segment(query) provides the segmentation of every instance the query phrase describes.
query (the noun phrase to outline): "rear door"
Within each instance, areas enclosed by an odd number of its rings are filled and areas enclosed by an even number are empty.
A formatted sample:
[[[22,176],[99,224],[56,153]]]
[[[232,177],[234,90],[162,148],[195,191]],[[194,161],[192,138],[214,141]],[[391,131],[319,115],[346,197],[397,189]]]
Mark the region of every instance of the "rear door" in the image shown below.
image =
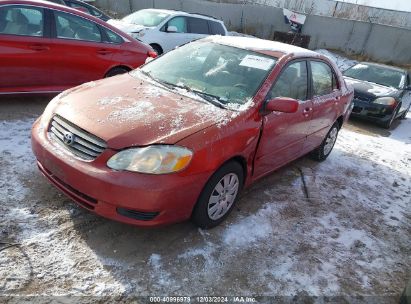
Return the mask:
[[[257,150],[255,164],[255,174],[257,178],[301,156],[306,138],[309,131],[309,127],[312,113],[312,103],[308,96],[309,82],[307,62],[304,60],[292,62],[285,67],[277,79],[267,96],[265,101],[278,97],[288,97],[293,98],[299,101],[299,107],[296,113],[287,113],[273,112],[268,114],[263,117],[263,128],[259,146]]]
[[[50,49],[50,40],[48,37],[48,29],[46,26],[46,9],[31,6],[15,5],[0,6],[0,79],[0,91],[6,92],[37,91],[49,91],[51,66]]]
[[[211,34],[210,33],[210,32],[208,20],[200,18],[194,17],[188,17],[188,29],[191,37],[191,41],[203,38]]]
[[[103,78],[108,69],[114,64],[112,55],[120,50],[119,44],[106,43],[106,35],[100,26],[96,23],[90,20],[77,15],[56,10],[53,10],[52,19],[53,27],[52,40],[51,38],[54,62],[52,75],[54,85],[64,88],[75,86],[89,81]]]
[[[310,126],[310,133],[304,150],[309,151],[319,146],[325,137],[333,123],[336,121],[339,110],[341,99],[341,84],[339,84],[337,79],[336,74],[331,66],[325,62],[320,60],[309,60],[312,79],[312,93],[313,109],[312,118]]]

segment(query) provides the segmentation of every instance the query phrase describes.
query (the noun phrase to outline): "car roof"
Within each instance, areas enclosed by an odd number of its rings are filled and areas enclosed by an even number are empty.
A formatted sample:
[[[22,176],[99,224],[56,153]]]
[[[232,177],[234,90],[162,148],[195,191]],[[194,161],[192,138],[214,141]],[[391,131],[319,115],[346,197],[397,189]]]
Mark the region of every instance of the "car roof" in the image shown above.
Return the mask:
[[[166,9],[158,9],[151,8],[147,9],[143,9],[143,10],[147,10],[160,12],[172,15],[175,15],[192,16],[215,21],[223,23],[222,22],[222,21],[212,16],[207,15],[198,13],[191,13],[182,11]]]
[[[313,57],[326,58],[318,53],[304,48],[275,41],[266,40],[258,38],[251,37],[231,36],[223,36],[215,35],[203,39],[203,41],[210,41],[221,44],[254,51],[270,55],[276,57],[280,54],[285,55],[292,54],[298,57]]]

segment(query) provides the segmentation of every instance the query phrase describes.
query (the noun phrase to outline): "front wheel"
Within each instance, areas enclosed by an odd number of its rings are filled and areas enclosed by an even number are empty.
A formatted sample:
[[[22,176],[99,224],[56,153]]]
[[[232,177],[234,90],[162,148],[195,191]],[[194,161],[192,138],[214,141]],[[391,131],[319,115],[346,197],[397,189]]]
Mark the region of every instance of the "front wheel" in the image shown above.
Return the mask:
[[[332,150],[338,137],[339,127],[338,123],[335,123],[331,128],[320,146],[311,152],[310,156],[315,160],[319,161],[323,161],[328,157]]]
[[[400,117],[401,120],[406,119],[406,117],[410,109],[411,105],[411,103],[408,107]]]
[[[222,166],[219,170],[217,170],[207,183],[202,192],[194,209],[192,216],[192,221],[198,226],[205,229],[214,227],[221,223],[228,215],[236,202],[243,185],[244,175],[242,166],[238,162],[232,161]]]
[[[381,125],[386,129],[390,129],[393,123],[396,118],[397,115],[400,108],[400,106],[398,106],[393,112],[393,113],[389,120]]]

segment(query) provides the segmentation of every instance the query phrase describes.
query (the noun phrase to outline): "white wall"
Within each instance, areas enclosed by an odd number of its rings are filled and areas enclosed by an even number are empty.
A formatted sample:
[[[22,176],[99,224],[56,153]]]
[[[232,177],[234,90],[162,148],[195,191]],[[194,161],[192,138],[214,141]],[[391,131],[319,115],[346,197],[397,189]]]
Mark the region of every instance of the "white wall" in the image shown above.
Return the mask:
[[[409,0],[336,0],[334,1],[344,2],[367,6],[381,8],[385,9],[402,11],[411,12],[411,1]]]

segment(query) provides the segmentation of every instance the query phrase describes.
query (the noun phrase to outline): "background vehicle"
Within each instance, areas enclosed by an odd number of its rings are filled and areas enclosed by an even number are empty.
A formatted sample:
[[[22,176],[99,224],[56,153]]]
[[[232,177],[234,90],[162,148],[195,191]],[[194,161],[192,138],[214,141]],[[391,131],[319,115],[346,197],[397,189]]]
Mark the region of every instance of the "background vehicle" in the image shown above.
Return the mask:
[[[337,67],[326,58],[314,52],[276,42],[250,38],[213,36],[185,45],[158,58],[128,74],[102,81],[92,88],[74,89],[54,99],[32,129],[32,145],[40,169],[49,180],[84,207],[106,217],[135,225],[152,226],[175,222],[190,218],[201,227],[212,227],[222,222],[232,209],[242,188],[287,163],[309,152],[317,160],[326,160],[335,144],[339,130],[350,113],[353,92],[345,83]]]
[[[410,73],[405,70],[389,66],[378,64],[363,62],[350,68],[343,73],[346,81],[353,86],[355,91],[352,115],[365,118],[377,122],[386,128],[390,128],[396,118],[406,119],[405,118],[411,106],[411,90]]]
[[[106,14],[92,5],[87,3],[89,1],[71,0],[46,0],[48,1],[67,6],[77,9],[83,12],[87,13],[104,21],[107,21],[112,18]]]
[[[99,19],[74,9],[42,1],[1,1],[0,6],[0,57],[2,61],[0,67],[0,75],[8,75],[0,78],[0,93],[45,92],[58,92],[86,82],[126,72],[143,64],[148,56],[156,56],[152,49]]]
[[[155,51],[159,54],[169,51],[180,45],[202,38],[208,35],[227,35],[227,30],[223,22],[212,17],[198,14],[192,14],[180,11],[153,9],[144,9],[131,14],[120,20],[109,20],[108,23],[115,26],[136,38],[152,46]]]

